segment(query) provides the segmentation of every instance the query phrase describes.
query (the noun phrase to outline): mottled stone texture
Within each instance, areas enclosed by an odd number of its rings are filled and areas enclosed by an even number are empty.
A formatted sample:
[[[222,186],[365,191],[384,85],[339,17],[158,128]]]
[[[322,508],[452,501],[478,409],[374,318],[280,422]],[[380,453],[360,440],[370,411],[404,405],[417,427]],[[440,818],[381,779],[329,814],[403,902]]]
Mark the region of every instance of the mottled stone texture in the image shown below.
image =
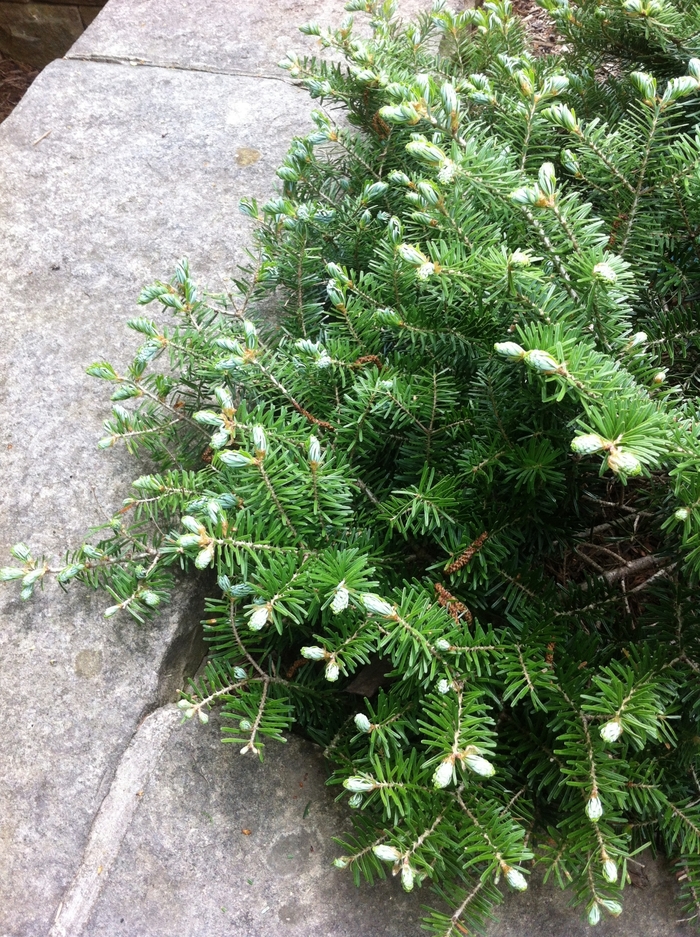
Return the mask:
[[[0,130],[0,199],[3,221],[0,243],[1,318],[0,365],[0,564],[7,564],[10,544],[23,539],[40,551],[58,554],[118,505],[142,466],[118,451],[98,453],[95,446],[109,408],[107,388],[84,374],[85,366],[104,355],[123,367],[138,341],[124,322],[138,311],[134,301],[142,284],[170,273],[177,258],[188,255],[194,275],[218,290],[243,259],[250,228],[236,207],[243,194],[265,198],[274,189],[274,172],[292,135],[307,126],[308,101],[301,91],[285,84],[161,69],[143,69],[63,60],[47,67]],[[144,711],[161,701],[164,680],[172,697],[174,681],[166,675],[177,670],[201,611],[185,598],[149,626],[101,616],[110,598],[73,591],[67,599],[52,587],[29,603],[21,603],[14,588],[0,589],[0,685],[2,692],[0,795],[0,935],[42,937],[79,862],[88,829],[120,755]]]

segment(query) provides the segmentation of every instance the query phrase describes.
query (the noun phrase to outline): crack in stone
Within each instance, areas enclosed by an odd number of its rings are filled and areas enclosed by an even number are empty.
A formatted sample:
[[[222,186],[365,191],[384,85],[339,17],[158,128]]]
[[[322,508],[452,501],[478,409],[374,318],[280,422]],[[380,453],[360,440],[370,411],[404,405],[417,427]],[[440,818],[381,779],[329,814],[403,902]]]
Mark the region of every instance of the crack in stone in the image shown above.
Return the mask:
[[[250,72],[232,69],[221,68],[204,64],[196,64],[184,65],[176,62],[156,61],[135,57],[86,53],[69,53],[64,56],[65,60],[93,62],[107,64],[125,65],[167,69],[210,74],[217,74],[235,77],[242,77],[278,81],[298,87],[299,83],[283,76],[260,72]]]
[[[119,854],[123,840],[131,824],[135,811],[171,733],[178,721],[180,714],[175,705],[169,704],[147,715],[136,730],[119,761],[110,787],[93,821],[81,862],[73,881],[60,904],[47,937],[78,937],[82,934],[105,884],[107,877]]]

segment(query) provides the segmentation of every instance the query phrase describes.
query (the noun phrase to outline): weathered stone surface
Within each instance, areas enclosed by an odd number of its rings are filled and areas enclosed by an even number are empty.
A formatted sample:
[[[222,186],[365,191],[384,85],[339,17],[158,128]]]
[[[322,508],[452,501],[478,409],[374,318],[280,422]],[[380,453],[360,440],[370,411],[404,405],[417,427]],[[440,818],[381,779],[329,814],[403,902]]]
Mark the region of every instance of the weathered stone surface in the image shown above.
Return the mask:
[[[420,937],[424,905],[440,906],[427,886],[406,896],[395,879],[355,889],[350,872],[331,868],[332,859],[343,852],[331,839],[350,830],[351,811],[333,799],[338,789],[325,787],[327,771],[318,748],[292,735],[286,746],[268,744],[263,765],[252,757],[241,757],[236,747],[220,743],[216,716],[206,727],[189,724],[176,728],[152,778],[86,930],[85,937],[113,937],[121,934],[142,937],[222,937],[233,934],[248,937]],[[569,908],[570,896],[552,885],[543,886],[538,874],[525,894],[508,893],[488,937],[589,937],[590,928],[578,909]],[[625,913],[618,919],[605,918],[596,931],[604,937],[687,937],[688,931],[675,923],[680,907],[674,904],[670,876],[661,863],[648,862],[649,887],[624,890]]]
[[[71,55],[115,57],[185,67],[214,68],[236,73],[284,75],[275,65],[290,51],[308,54],[319,53],[318,40],[301,36],[297,27],[314,20],[324,26],[337,26],[347,14],[341,0],[276,0],[267,3],[256,0],[236,0],[234,16],[231,0],[206,0],[206,4],[198,3],[155,3],[151,0],[111,0],[104,12],[71,50]],[[406,17],[431,7],[431,0],[399,0],[399,13]],[[357,25],[367,22],[366,16],[355,14]],[[460,8],[462,0],[452,4]]]
[[[2,2],[0,6],[0,52],[18,61],[39,67],[43,67],[53,60],[63,56],[83,31],[84,26],[77,6],[60,6],[50,3],[32,3],[20,4],[12,2]]]
[[[304,127],[309,103],[300,91],[283,83],[61,60],[47,67],[0,131],[0,201],[3,217],[0,262],[2,335],[0,353],[0,564],[7,564],[10,544],[23,539],[40,551],[57,554],[119,504],[139,466],[119,452],[97,453],[95,444],[109,407],[105,388],[84,374],[85,365],[104,355],[123,365],[137,340],[123,325],[137,310],[133,300],[142,285],[169,272],[178,256],[189,255],[196,276],[218,289],[242,259],[249,228],[236,206],[244,193],[264,197],[274,189],[273,170],[281,160],[290,136]],[[171,696],[178,676],[166,678],[187,654],[187,634],[200,612],[180,605],[147,627],[101,616],[107,600],[75,592],[67,598],[51,589],[28,604],[20,602],[12,587],[0,589],[0,686],[2,690],[0,797],[0,934],[15,937],[43,936],[79,861],[92,818],[109,784],[114,766],[145,710]],[[237,150],[257,150],[258,160],[235,161]],[[181,629],[182,654],[167,656]]]
[[[428,894],[404,895],[396,879],[357,891],[350,874],[331,868],[332,859],[343,852],[330,838],[349,829],[347,810],[334,802],[335,790],[324,786],[327,775],[319,749],[291,735],[287,745],[268,744],[265,763],[239,755],[237,747],[221,743],[215,717],[206,728],[188,724],[176,729],[144,794],[139,809],[85,933],[85,937],[111,937],[122,934],[143,937],[222,937],[233,934],[250,937],[420,937],[420,906]]]

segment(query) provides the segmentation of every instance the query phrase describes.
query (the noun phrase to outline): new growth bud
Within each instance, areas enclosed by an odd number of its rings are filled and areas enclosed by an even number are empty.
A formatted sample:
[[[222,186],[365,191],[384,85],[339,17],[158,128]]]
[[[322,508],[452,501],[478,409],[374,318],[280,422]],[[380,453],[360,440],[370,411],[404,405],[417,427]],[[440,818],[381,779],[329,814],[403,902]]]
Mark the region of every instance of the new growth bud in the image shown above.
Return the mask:
[[[329,655],[327,651],[324,648],[316,646],[305,646],[301,648],[301,656],[310,660],[321,660],[326,659]]]
[[[608,465],[615,474],[621,474],[632,477],[641,474],[642,470],[642,466],[636,456],[629,452],[613,447],[608,456]]]
[[[603,861],[602,874],[606,881],[611,884],[615,884],[618,879],[618,873],[616,863],[608,857]]]
[[[497,353],[511,360],[522,360],[526,354],[525,350],[518,344],[514,342],[503,342],[499,343],[495,343],[494,348]]]
[[[362,713],[358,713],[354,718],[355,724],[359,731],[366,733],[371,732],[372,726],[371,722],[366,715]]]
[[[371,791],[376,787],[376,783],[372,780],[358,776],[350,776],[344,780],[343,785],[345,789],[355,793],[357,792],[362,793]]]
[[[385,844],[380,844],[373,847],[372,850],[376,857],[383,861],[394,862],[400,858],[401,853],[395,848]]]
[[[507,865],[504,865],[503,869],[506,879],[511,887],[518,891],[523,891],[527,890],[527,881],[522,873],[518,870]]]
[[[603,815],[603,806],[601,801],[597,794],[598,793],[593,793],[587,802],[585,810],[588,817],[592,822],[597,822]]]
[[[432,781],[435,788],[446,788],[450,783],[453,776],[453,762],[451,758],[449,758],[440,763],[440,764],[433,774]]]
[[[548,374],[553,373],[559,370],[560,364],[547,352],[538,349],[534,349],[525,353],[524,360],[527,365],[535,370]]]
[[[268,602],[267,604],[260,606],[255,609],[250,617],[248,624],[250,629],[254,631],[259,631],[265,626],[268,620],[270,612],[270,606]]]
[[[361,597],[364,605],[367,611],[382,615],[386,617],[394,616],[395,612],[394,607],[388,602],[376,594],[368,593],[364,593]]]
[[[588,455],[602,450],[605,446],[605,441],[597,434],[586,434],[574,438],[571,443],[571,448],[577,455]]]
[[[347,608],[349,599],[349,592],[343,580],[337,587],[331,605],[331,609],[334,614],[338,614]]]
[[[604,741],[609,742],[614,742],[618,740],[622,734],[623,730],[623,727],[618,717],[609,721],[602,726],[600,730],[600,734]]]
[[[495,768],[491,763],[481,756],[476,754],[470,754],[465,757],[464,761],[469,769],[480,776],[485,777],[492,777],[495,773]]]

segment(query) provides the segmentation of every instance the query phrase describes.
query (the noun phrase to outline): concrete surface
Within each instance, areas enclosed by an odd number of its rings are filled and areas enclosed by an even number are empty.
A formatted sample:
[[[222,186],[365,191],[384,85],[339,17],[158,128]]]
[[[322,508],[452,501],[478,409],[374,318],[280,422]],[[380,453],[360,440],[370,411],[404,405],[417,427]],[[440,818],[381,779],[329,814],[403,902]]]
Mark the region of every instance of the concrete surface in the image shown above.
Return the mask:
[[[111,0],[67,58],[46,68],[0,131],[0,265],[2,337],[0,344],[0,565],[16,539],[55,555],[118,506],[139,466],[119,452],[96,453],[95,444],[109,407],[104,387],[84,375],[85,365],[102,356],[122,365],[137,341],[124,327],[142,285],[169,274],[176,259],[187,254],[196,279],[217,290],[242,258],[250,228],[236,208],[242,194],[264,198],[275,190],[275,171],[293,134],[303,132],[311,102],[274,67],[288,48],[309,48],[294,30],[298,21],[338,22],[343,0],[236,0]],[[404,897],[395,881],[357,892],[349,876],[328,867],[335,850],[330,837],[347,826],[347,813],[324,787],[325,769],[314,746],[293,737],[286,748],[270,745],[264,766],[220,744],[214,718],[207,727],[177,726],[173,707],[161,708],[199,660],[197,596],[190,590],[151,626],[101,616],[106,599],[75,591],[66,599],[50,589],[29,604],[20,603],[14,589],[0,589],[0,752],[0,937],[213,937],[218,936],[418,937],[422,893]],[[568,897],[537,889],[510,899],[492,935],[580,936],[589,929],[566,909]],[[605,937],[677,937],[668,879],[629,898],[635,912],[598,928]],[[155,67],[129,67],[136,60]]]
[[[120,452],[98,453],[95,447],[109,405],[105,388],[83,374],[88,363],[102,356],[123,364],[138,342],[123,325],[138,310],[133,301],[144,283],[170,273],[179,256],[189,255],[194,273],[216,289],[242,259],[249,227],[236,208],[241,195],[267,196],[291,135],[303,129],[309,105],[301,91],[286,84],[168,70],[140,69],[95,63],[58,61],[43,71],[17,109],[0,128],[0,279],[2,286],[0,361],[0,555],[5,566],[11,543],[28,540],[37,551],[57,554],[119,505],[139,467]],[[200,610],[188,608],[188,598],[145,629],[128,620],[102,619],[105,600],[74,591],[67,599],[53,591],[22,604],[13,588],[0,589],[0,685],[3,697],[0,748],[4,755],[0,779],[0,935],[39,937],[45,933],[79,864],[92,818],[108,788],[115,766],[144,712],[161,701],[158,674],[167,667],[178,635],[196,626]],[[235,159],[238,150],[259,154],[257,161]],[[266,120],[255,120],[258,106],[266,110]]]
[[[305,54],[319,53],[318,40],[299,34],[298,26],[314,20],[322,26],[337,26],[347,14],[341,0],[204,0],[197,2],[155,2],[151,0],[110,0],[109,4],[91,28],[76,43],[69,54],[74,57],[113,58],[176,66],[180,68],[200,68],[276,77],[286,75],[276,67],[289,51]],[[431,8],[431,0],[401,0],[398,8],[406,19],[418,11]],[[359,29],[368,21],[366,16],[353,14]]]

